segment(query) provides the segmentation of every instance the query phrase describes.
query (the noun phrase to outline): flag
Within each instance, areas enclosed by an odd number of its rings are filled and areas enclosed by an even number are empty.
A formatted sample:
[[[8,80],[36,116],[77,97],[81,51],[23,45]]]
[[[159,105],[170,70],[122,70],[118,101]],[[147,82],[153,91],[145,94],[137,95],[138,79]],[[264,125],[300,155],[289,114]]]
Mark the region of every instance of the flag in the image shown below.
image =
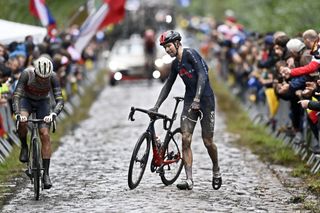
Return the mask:
[[[317,111],[312,110],[308,109],[306,110],[307,112],[307,114],[312,123],[315,124],[318,122],[318,118],[319,112]],[[314,97],[313,96],[311,100],[314,101],[318,101],[318,99]]]
[[[307,108],[307,113],[309,118],[313,124],[316,124],[318,121],[318,116],[319,112],[308,109]]]
[[[46,7],[45,0],[30,0],[29,3],[29,9],[31,14],[40,20],[42,25],[47,28],[49,36],[50,34],[51,36],[51,31],[56,28],[56,22],[47,6]]]
[[[114,23],[118,23],[119,21],[123,19],[125,12],[125,0],[104,0],[104,1],[100,8],[94,13],[87,18],[81,27],[79,36],[75,44],[75,48],[80,54],[84,48],[89,42],[94,35],[95,35],[98,30],[101,30],[107,26]]]
[[[108,13],[99,27],[99,30],[103,29],[104,27],[110,25],[108,24],[116,23],[123,19],[123,18],[125,14],[125,0],[104,0],[104,3],[108,5],[109,7],[109,11]]]

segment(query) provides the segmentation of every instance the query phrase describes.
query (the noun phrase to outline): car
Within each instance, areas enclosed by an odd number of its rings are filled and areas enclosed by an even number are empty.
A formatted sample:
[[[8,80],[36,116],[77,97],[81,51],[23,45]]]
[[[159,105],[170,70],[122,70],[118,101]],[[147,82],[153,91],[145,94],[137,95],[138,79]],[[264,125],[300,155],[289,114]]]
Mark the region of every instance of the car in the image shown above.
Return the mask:
[[[141,79],[148,79],[152,78],[152,74],[149,74],[146,68],[147,63],[144,52],[144,42],[142,38],[138,35],[133,35],[128,39],[120,39],[116,41],[113,47],[110,52],[107,63],[107,68],[109,72],[109,79],[110,85],[114,86],[121,81]]]
[[[174,58],[173,58],[165,52],[163,47],[159,46],[157,49],[157,57],[155,60],[155,65],[156,69],[153,74],[154,75],[159,78],[162,82],[164,82],[168,76],[171,70],[171,65]]]

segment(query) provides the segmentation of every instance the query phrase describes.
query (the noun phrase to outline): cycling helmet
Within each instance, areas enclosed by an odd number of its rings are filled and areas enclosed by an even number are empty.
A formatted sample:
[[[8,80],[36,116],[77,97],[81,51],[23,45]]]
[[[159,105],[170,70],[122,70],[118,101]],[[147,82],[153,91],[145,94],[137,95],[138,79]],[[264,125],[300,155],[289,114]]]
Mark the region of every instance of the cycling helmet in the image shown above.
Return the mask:
[[[162,45],[162,46],[168,43],[173,42],[177,40],[181,41],[181,35],[177,32],[172,30],[168,30],[170,31],[167,31],[161,34],[159,41],[160,41],[160,45]]]
[[[53,71],[53,65],[51,61],[47,57],[41,56],[33,62],[35,69],[35,74],[42,78],[46,78],[50,77]]]

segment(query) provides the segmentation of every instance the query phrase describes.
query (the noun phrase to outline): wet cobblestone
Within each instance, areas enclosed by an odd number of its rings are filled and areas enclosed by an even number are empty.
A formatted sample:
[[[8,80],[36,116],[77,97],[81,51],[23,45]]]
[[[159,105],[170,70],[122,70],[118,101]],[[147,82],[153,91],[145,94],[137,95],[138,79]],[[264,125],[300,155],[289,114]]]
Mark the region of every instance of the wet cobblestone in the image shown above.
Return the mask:
[[[52,157],[51,176],[54,186],[49,190],[41,191],[40,200],[36,202],[33,198],[32,185],[28,184],[17,193],[8,204],[3,207],[2,212],[156,212],[300,212],[301,204],[294,204],[289,202],[296,191],[292,192],[283,186],[267,166],[259,161],[256,156],[245,149],[238,149],[232,142],[234,136],[227,133],[224,128],[223,118],[217,112],[215,138],[219,151],[220,165],[223,178],[223,184],[220,190],[216,191],[211,188],[211,161],[201,140],[199,124],[196,128],[192,145],[194,157],[194,165],[193,169],[195,186],[192,191],[179,191],[175,185],[164,186],[157,174],[151,173],[149,164],[140,185],[135,190],[129,190],[127,183],[127,173],[132,150],[140,134],[147,128],[148,120],[145,115],[135,114],[136,121],[132,122],[126,120],[131,106],[146,108],[151,108],[155,102],[161,88],[162,84],[154,83],[152,87],[148,87],[146,83],[141,84],[124,84],[114,87],[106,87],[90,110],[90,118],[80,123],[79,127],[62,138],[62,144]],[[184,89],[180,82],[176,84],[169,97],[158,112],[171,113],[174,102],[171,96],[182,96]],[[184,170],[179,177],[184,178]]]

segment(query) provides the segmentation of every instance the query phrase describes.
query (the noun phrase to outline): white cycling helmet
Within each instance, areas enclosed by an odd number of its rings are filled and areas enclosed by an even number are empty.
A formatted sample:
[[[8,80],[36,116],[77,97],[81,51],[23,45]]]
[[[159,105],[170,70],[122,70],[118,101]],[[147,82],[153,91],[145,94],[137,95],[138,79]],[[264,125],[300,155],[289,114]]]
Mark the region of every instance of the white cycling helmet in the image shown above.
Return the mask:
[[[41,56],[33,62],[35,69],[35,74],[42,78],[46,78],[50,77],[53,71],[53,65],[51,61],[47,57]]]

